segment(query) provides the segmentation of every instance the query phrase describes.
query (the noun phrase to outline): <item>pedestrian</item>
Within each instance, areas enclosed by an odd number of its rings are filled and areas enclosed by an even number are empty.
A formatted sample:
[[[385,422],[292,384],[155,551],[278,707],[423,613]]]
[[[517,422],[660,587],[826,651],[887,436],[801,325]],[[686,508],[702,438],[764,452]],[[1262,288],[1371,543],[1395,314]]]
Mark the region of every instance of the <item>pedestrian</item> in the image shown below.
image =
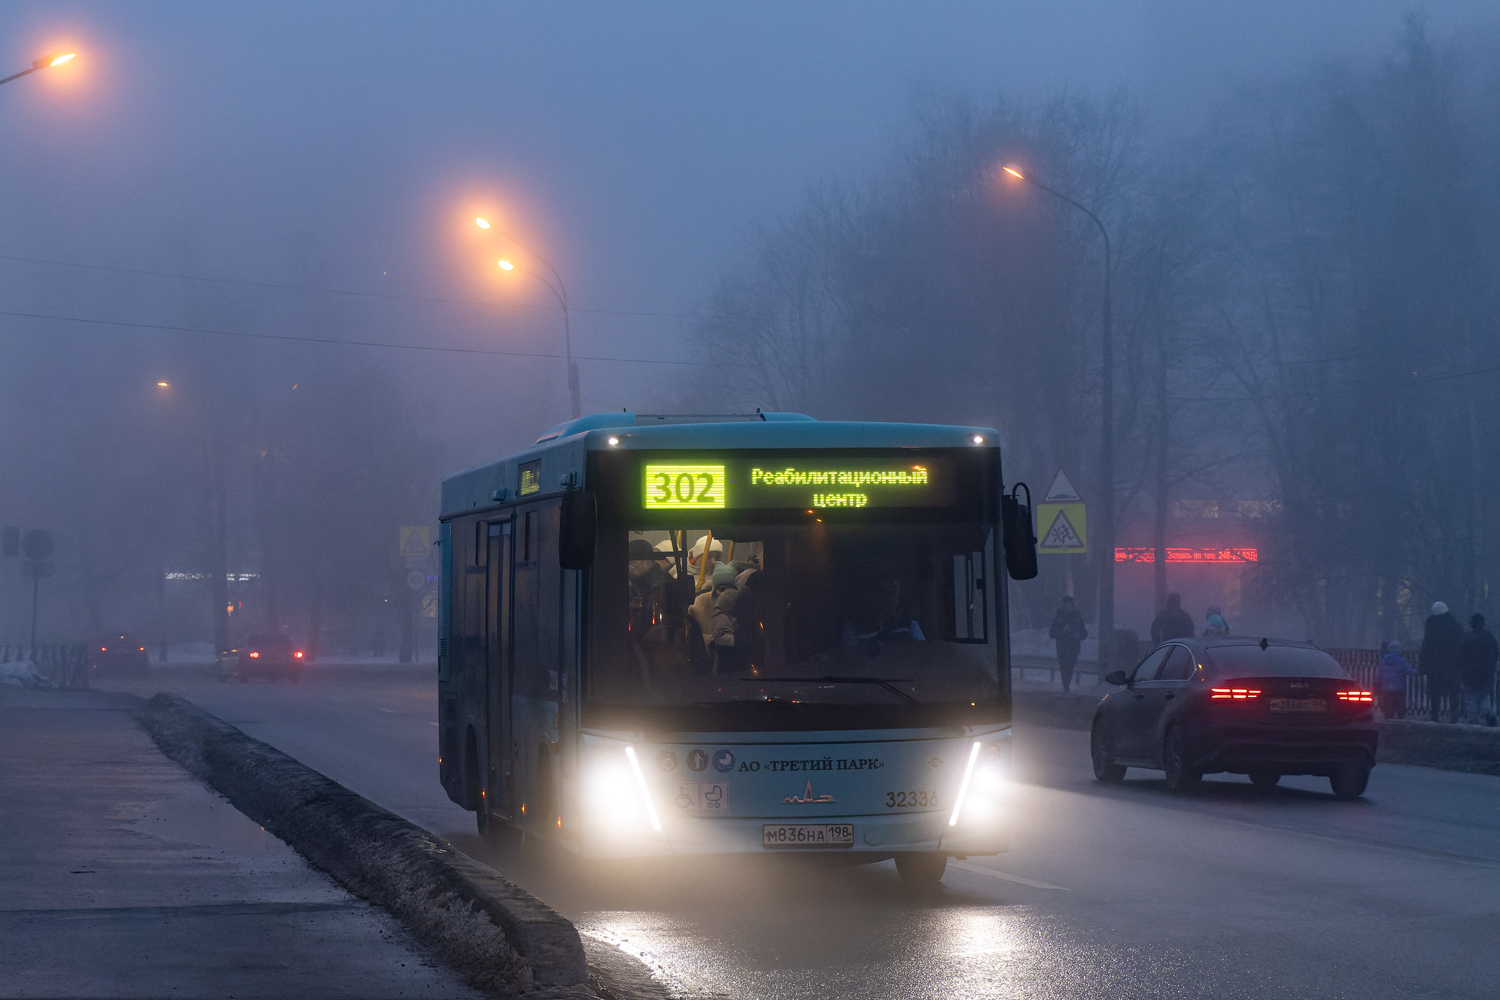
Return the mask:
[[[1427,678],[1429,716],[1432,721],[1441,721],[1444,714],[1448,715],[1450,721],[1457,721],[1461,708],[1461,692],[1459,656],[1464,634],[1462,627],[1444,602],[1435,602],[1426,621],[1417,665],[1419,672]]]
[[[1172,639],[1193,637],[1195,633],[1195,625],[1190,615],[1181,608],[1182,600],[1181,595],[1175,592],[1168,595],[1166,606],[1154,619],[1151,628],[1151,641],[1156,644]]]
[[[1056,652],[1063,689],[1065,693],[1069,692],[1075,665],[1081,649],[1081,641],[1089,636],[1086,626],[1071,594],[1063,597],[1049,629],[1049,636],[1056,642]]]
[[[1380,710],[1385,719],[1404,719],[1406,715],[1406,696],[1407,678],[1417,673],[1404,656],[1399,642],[1392,641],[1386,644],[1385,654],[1376,669],[1375,687]]]
[[[1228,636],[1229,628],[1220,608],[1216,607],[1210,607],[1206,616],[1206,622],[1203,636]]]
[[[1500,658],[1500,645],[1493,634],[1486,628],[1483,616],[1476,613],[1470,619],[1471,631],[1465,634],[1460,649],[1460,676],[1463,704],[1462,722],[1496,726],[1496,707],[1494,703],[1494,691],[1497,663]]]

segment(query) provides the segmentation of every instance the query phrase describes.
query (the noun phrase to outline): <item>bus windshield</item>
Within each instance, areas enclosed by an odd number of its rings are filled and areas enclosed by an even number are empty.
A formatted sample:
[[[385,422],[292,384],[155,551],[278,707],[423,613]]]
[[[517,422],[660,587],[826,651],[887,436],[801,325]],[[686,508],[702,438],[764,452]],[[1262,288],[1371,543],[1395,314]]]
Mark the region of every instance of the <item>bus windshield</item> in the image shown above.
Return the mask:
[[[708,525],[624,530],[609,546],[619,557],[596,564],[596,641],[586,696],[593,706],[681,710],[655,713],[661,722],[688,729],[882,728],[897,725],[962,724],[994,711],[1002,693],[997,616],[991,592],[993,541],[987,524],[903,523],[825,524],[810,517],[800,524]]]

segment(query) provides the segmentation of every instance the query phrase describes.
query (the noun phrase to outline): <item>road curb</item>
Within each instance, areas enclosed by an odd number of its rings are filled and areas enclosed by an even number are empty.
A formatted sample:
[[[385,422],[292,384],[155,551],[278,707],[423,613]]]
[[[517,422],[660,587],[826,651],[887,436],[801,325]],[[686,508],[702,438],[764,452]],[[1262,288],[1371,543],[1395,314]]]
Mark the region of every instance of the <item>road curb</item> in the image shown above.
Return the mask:
[[[1409,720],[1385,720],[1378,723],[1380,735],[1378,760],[1393,763],[1412,764],[1465,772],[1500,776],[1500,728]]]
[[[389,910],[423,943],[480,989],[503,994],[543,992],[555,997],[585,997],[588,968],[582,942],[572,923],[542,902],[442,839],[358,795],[272,747],[250,737],[177,695],[157,694],[133,713],[164,752],[226,797],[241,812],[270,831],[355,894]]]

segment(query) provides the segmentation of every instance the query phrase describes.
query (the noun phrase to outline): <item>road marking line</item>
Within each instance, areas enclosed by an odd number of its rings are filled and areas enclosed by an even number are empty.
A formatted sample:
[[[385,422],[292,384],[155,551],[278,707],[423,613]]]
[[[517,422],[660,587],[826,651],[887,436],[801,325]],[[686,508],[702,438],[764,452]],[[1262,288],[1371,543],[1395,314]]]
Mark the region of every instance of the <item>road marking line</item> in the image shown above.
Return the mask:
[[[1029,879],[997,870],[991,869],[978,865],[954,859],[949,864],[969,872],[1042,889],[1065,891],[1072,891],[1063,887]]]

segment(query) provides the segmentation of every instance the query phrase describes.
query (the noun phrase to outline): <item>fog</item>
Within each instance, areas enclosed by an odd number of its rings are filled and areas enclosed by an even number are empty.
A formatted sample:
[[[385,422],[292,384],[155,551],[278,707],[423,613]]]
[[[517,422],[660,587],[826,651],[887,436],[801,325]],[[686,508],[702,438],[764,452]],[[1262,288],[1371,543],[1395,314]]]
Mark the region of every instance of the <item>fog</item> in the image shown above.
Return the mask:
[[[0,221],[0,523],[56,534],[53,575],[40,583],[39,641],[72,642],[108,629],[141,633],[158,654],[280,629],[328,655],[395,655],[421,599],[405,587],[397,529],[435,523],[440,476],[520,448],[569,414],[560,313],[540,280],[546,257],[565,281],[584,412],[795,408],[824,419],[906,419],[996,425],[1003,434],[1007,474],[1042,492],[1060,467],[1097,500],[1101,247],[1086,217],[996,174],[1014,160],[1098,212],[1114,240],[1118,544],[1259,547],[1254,567],[1120,570],[1118,625],[1143,631],[1164,589],[1182,589],[1195,616],[1218,601],[1242,624],[1341,645],[1409,637],[1430,601],[1489,611],[1497,418],[1495,391],[1500,38],[1490,3],[1367,3],[1101,3],[723,6],[284,4],[10,4],[0,10],[5,69],[66,46],[80,58],[0,87],[6,129]],[[1092,619],[1097,556],[1044,557],[1042,579],[1016,589],[1020,625],[1041,625],[1069,589]],[[13,558],[0,565],[0,643],[28,641],[31,581]],[[432,651],[433,619],[420,619],[416,655]]]

